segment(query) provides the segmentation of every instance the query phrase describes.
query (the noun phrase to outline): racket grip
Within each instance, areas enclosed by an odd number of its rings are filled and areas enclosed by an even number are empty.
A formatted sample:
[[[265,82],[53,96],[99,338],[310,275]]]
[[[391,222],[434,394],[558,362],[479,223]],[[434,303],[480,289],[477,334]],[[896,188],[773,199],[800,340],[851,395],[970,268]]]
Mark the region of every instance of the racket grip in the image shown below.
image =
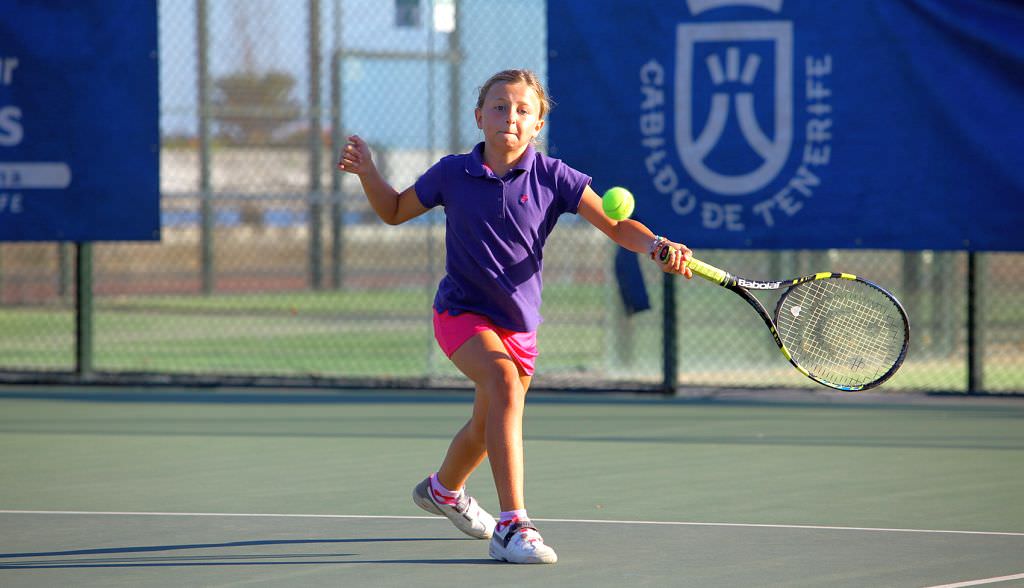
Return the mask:
[[[691,258],[686,264],[694,274],[719,285],[723,285],[729,280],[729,274],[725,271],[699,260],[695,258]]]
[[[692,258],[684,264],[695,274],[707,280],[719,285],[724,285],[732,277],[727,272],[695,258]],[[670,245],[666,244],[661,247],[657,253],[657,259],[662,263],[667,263],[671,250]]]

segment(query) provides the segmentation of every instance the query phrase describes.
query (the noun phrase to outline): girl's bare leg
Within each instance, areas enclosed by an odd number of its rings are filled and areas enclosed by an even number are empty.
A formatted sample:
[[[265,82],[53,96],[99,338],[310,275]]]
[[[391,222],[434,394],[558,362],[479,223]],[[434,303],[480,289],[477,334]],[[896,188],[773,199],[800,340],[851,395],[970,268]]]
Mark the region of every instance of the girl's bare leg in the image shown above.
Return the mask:
[[[438,475],[439,481],[447,488],[455,490],[463,487],[470,474],[476,469],[485,457],[489,457],[501,508],[506,511],[524,508],[523,481],[524,466],[522,436],[522,420],[525,397],[531,378],[520,371],[505,349],[498,336],[492,331],[485,331],[474,336],[459,348],[451,358],[454,364],[475,383],[476,393],[472,417],[453,439]]]

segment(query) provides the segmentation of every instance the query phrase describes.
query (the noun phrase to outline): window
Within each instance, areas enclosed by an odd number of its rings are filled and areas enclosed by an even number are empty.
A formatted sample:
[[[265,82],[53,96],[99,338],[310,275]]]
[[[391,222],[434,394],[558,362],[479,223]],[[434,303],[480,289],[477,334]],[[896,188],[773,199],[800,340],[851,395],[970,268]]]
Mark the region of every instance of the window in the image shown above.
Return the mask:
[[[420,0],[395,0],[395,13],[396,15],[395,26],[399,28],[419,28],[421,21]]]

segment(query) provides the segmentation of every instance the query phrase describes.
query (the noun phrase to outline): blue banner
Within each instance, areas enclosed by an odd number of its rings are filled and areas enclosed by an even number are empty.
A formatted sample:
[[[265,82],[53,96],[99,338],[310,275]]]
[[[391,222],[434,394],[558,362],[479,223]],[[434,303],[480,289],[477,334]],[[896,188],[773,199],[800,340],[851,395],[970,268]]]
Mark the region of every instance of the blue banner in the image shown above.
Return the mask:
[[[598,192],[616,184],[629,187],[637,197],[637,211],[655,231],[699,248],[868,248],[1024,251],[1024,3],[1008,0],[688,0],[623,2],[615,0],[561,0],[548,2],[549,88],[556,103],[548,128],[551,154],[592,175]]]
[[[54,241],[151,240],[160,238],[159,193],[159,143],[156,0],[4,0],[0,29],[0,241]]]

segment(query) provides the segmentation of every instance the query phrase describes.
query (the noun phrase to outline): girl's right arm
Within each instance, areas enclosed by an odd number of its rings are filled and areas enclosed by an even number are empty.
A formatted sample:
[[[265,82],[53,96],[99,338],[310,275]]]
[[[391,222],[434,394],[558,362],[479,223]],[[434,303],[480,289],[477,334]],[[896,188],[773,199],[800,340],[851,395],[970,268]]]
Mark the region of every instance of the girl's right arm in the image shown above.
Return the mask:
[[[656,246],[663,242],[671,247],[669,258],[664,261],[658,260],[660,268],[667,273],[678,273],[688,278],[692,278],[692,272],[685,262],[691,259],[692,251],[685,245],[656,237],[650,229],[638,221],[630,219],[619,221],[609,218],[603,210],[601,198],[591,187],[586,186],[577,210],[580,215],[622,247],[638,253],[650,253],[653,261]]]
[[[424,213],[428,210],[419,200],[412,186],[399,193],[386,181],[374,165],[369,147],[358,135],[353,135],[348,138],[348,143],[345,147],[338,165],[340,170],[357,175],[370,204],[378,216],[387,224],[398,225]]]

